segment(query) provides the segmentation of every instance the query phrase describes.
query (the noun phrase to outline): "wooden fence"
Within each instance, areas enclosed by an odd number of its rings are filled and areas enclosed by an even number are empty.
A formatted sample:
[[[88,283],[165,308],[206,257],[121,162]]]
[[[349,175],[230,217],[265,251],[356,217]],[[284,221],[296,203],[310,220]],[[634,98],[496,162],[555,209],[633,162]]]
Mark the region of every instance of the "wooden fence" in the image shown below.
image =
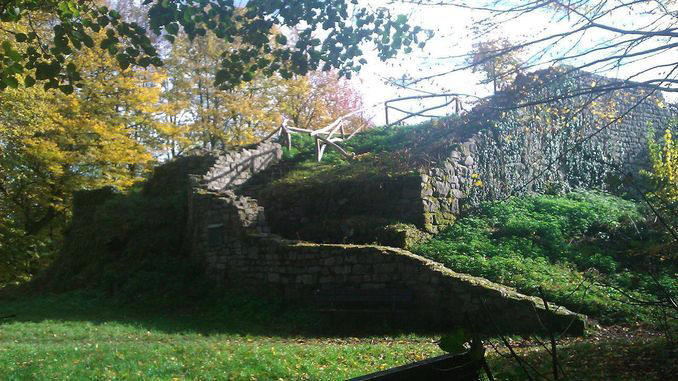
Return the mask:
[[[342,116],[323,128],[316,130],[312,130],[294,127],[289,126],[287,120],[283,121],[282,125],[260,141],[263,142],[275,137],[282,137],[289,150],[291,149],[292,139],[292,134],[297,133],[307,134],[315,138],[316,146],[316,158],[319,163],[322,159],[325,151],[328,145],[348,159],[352,159],[354,154],[345,150],[339,144],[347,141],[352,138],[366,127],[365,125],[361,126],[353,131],[349,134],[346,133],[345,126],[350,119],[355,116],[377,107],[384,106],[387,127],[398,124],[413,117],[442,117],[440,116],[430,115],[426,113],[454,104],[456,115],[464,111],[460,100],[458,94],[449,94],[433,94],[417,96],[411,96],[392,99],[364,108],[352,112]],[[429,99],[432,98],[446,98],[443,103],[417,111],[411,112],[398,107],[392,105],[398,102],[419,99]],[[391,123],[389,121],[389,110],[397,111],[406,115]]]

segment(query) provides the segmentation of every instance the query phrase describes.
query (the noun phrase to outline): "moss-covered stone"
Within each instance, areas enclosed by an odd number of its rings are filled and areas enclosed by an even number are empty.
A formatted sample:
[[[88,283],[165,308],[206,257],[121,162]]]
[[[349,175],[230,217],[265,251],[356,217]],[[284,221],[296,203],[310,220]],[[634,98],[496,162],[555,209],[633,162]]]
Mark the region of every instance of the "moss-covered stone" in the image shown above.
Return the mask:
[[[430,239],[432,235],[418,229],[414,224],[408,224],[398,223],[385,226],[380,229],[378,242],[384,245],[408,249],[420,242]]]

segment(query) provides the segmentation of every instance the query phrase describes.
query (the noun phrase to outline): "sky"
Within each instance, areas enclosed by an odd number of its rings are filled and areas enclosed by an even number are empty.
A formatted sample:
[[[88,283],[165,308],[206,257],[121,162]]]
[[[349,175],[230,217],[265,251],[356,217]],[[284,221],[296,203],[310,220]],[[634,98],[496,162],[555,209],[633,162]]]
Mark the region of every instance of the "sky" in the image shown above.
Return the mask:
[[[486,13],[461,8],[429,6],[414,6],[407,4],[393,4],[387,0],[361,0],[361,5],[373,7],[384,6],[389,8],[393,14],[408,14],[412,24],[436,31],[434,37],[423,50],[415,48],[410,54],[402,54],[386,62],[381,62],[374,51],[367,46],[364,50],[368,62],[353,81],[362,94],[366,105],[381,103],[388,99],[419,94],[420,92],[401,89],[384,82],[385,77],[399,78],[404,75],[415,77],[446,71],[454,67],[463,65],[463,58],[447,58],[469,53],[475,40],[470,30],[479,19],[485,17]],[[482,37],[487,39],[505,37],[512,41],[523,41],[544,35],[568,31],[571,26],[568,22],[555,22],[547,14],[534,12],[513,22],[506,23]],[[466,70],[416,84],[418,89],[436,93],[460,93],[480,97],[491,95],[492,89],[490,85],[478,85],[482,75]],[[635,9],[622,14],[615,14],[613,18],[601,21],[629,29],[644,26],[652,18],[641,13],[642,9]],[[619,70],[607,71],[600,67],[600,73],[610,77],[625,78],[643,69],[643,62],[628,65]],[[594,30],[584,35],[581,42],[581,46],[593,46],[601,41],[609,38],[612,34],[602,30]],[[410,110],[419,110],[434,104],[439,104],[441,100],[431,100],[426,103],[409,102],[401,105]],[[370,114],[373,118],[373,122],[378,125],[384,122],[383,106],[374,109]],[[565,41],[553,50],[553,54],[561,54],[575,44],[575,40]],[[663,54],[661,58],[670,62],[678,62],[677,48]],[[672,103],[678,100],[674,94],[665,94]],[[645,77],[657,77],[658,72],[646,73]],[[530,57],[534,52],[527,50],[524,57]],[[453,111],[449,108],[436,111],[444,113]],[[465,98],[468,102],[474,98]],[[635,79],[643,79],[642,75]]]
[[[394,98],[421,94],[425,92],[440,93],[456,93],[470,95],[462,98],[467,109],[472,108],[472,100],[492,95],[492,85],[480,85],[482,75],[468,70],[457,72],[416,84],[418,91],[406,90],[386,83],[385,78],[418,77],[447,71],[455,67],[464,66],[464,58],[449,58],[466,54],[472,50],[473,43],[478,41],[471,31],[478,21],[486,17],[488,12],[445,6],[428,6],[404,4],[399,0],[358,0],[358,6],[372,8],[387,7],[393,15],[406,14],[410,20],[410,24],[435,31],[435,35],[423,49],[416,48],[409,54],[402,53],[384,63],[378,59],[374,48],[367,45],[362,48],[368,62],[351,81],[362,95],[365,105],[375,105]],[[507,38],[511,42],[527,41],[546,35],[565,32],[573,28],[568,21],[555,22],[550,13],[531,12],[513,21],[509,21],[483,35],[483,39]],[[647,13],[647,7],[658,2],[648,1],[633,5],[633,9],[623,7],[600,22],[628,29],[643,29],[655,19]],[[626,78],[643,69],[643,65],[657,61],[672,63],[678,62],[678,47],[671,51],[624,67],[620,70],[608,71],[601,69],[598,73],[609,77]],[[612,33],[600,30],[592,30],[582,37],[581,42],[571,38],[563,41],[551,52],[551,58],[565,53],[574,46],[592,46],[609,39]],[[418,110],[442,103],[444,99],[431,99],[426,101],[410,101],[396,105],[409,110]],[[378,126],[385,123],[383,105],[369,109],[369,115]],[[673,8],[668,10],[674,15],[663,22],[675,23],[678,12],[678,1],[658,0]],[[454,0],[478,6],[499,0]],[[649,72],[633,79],[658,78],[660,72]],[[453,105],[431,113],[439,115],[453,112]],[[678,92],[664,95],[671,102],[678,102]],[[522,58],[528,58],[540,49],[526,49]],[[504,4],[513,3],[526,4],[525,0],[500,0]],[[248,0],[236,0],[235,4],[242,7]],[[638,49],[652,48],[652,40]],[[398,117],[396,110],[391,112],[391,122]],[[602,58],[602,52],[597,56],[588,56],[588,60]],[[610,5],[625,0],[609,0]]]

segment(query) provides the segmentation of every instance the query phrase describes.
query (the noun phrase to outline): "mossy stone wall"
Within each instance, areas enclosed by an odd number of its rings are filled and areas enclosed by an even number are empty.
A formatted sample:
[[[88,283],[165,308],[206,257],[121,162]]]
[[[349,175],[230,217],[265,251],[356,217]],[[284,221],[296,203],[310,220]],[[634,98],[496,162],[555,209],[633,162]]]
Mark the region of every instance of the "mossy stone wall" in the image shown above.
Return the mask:
[[[405,223],[423,226],[423,216],[421,212],[421,177],[416,173],[407,174],[390,176],[386,174],[352,179],[340,179],[328,182],[311,182],[307,185],[286,187],[272,187],[259,193],[257,198],[266,211],[267,221],[272,231],[290,239],[300,239],[318,242],[339,242],[366,243],[381,242],[380,238],[384,227],[395,223]]]
[[[577,111],[560,119],[548,115],[549,109],[541,105],[514,109],[524,98],[507,101],[500,96],[488,104],[477,108],[467,117],[465,129],[477,124],[475,133],[462,139],[459,131],[452,131],[444,144],[437,146],[432,156],[443,158],[432,165],[422,169],[422,197],[424,205],[425,230],[434,233],[453,222],[456,215],[465,209],[486,200],[501,200],[514,195],[529,193],[559,193],[580,188],[615,191],[620,179],[629,173],[637,177],[639,170],[649,167],[648,148],[648,133],[650,128],[665,129],[677,115],[675,106],[666,105],[661,95],[649,95],[640,88],[627,92],[613,92],[592,101],[581,97],[563,101],[557,107]],[[583,72],[575,83],[609,80]],[[605,105],[592,107],[592,103]]]

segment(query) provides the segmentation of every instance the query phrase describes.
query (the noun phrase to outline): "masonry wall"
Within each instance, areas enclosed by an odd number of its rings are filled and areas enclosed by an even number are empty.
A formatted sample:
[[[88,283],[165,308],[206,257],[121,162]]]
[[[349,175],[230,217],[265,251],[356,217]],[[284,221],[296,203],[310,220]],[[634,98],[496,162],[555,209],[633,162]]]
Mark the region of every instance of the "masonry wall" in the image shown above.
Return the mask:
[[[558,193],[580,188],[614,191],[615,180],[628,173],[638,174],[639,169],[648,168],[647,140],[649,126],[662,131],[676,114],[675,108],[663,106],[664,100],[657,96],[649,97],[636,106],[643,93],[630,96],[615,93],[600,101],[615,110],[615,116],[631,108],[620,122],[616,122],[605,128],[607,121],[601,120],[600,111],[588,109],[565,122],[555,120],[548,123],[532,116],[541,111],[534,107],[507,112],[501,117],[489,122],[469,137],[458,139],[459,133],[451,134],[442,159],[436,165],[422,169],[422,200],[426,231],[435,232],[454,221],[456,215],[463,209],[485,200],[500,200],[510,196],[528,193]],[[477,110],[471,118],[483,119],[485,110]],[[590,134],[594,134],[593,138],[582,143],[578,141]],[[573,110],[581,100],[569,102]]]
[[[540,330],[538,316],[562,329],[573,321],[570,332],[577,335],[583,332],[585,323],[584,318],[561,308],[556,315],[547,313],[540,301],[483,279],[455,273],[436,263],[400,249],[368,245],[318,244],[284,240],[270,234],[248,234],[245,230],[228,224],[238,219],[238,212],[221,199],[207,197],[193,207],[208,209],[201,213],[207,217],[196,230],[194,238],[198,244],[194,252],[205,265],[207,276],[220,284],[237,287],[315,306],[320,309],[353,309],[383,311],[424,324],[449,325],[469,323],[465,320],[471,316],[478,325],[496,324],[504,330],[520,332]],[[223,241],[209,239],[210,230],[222,224]],[[486,321],[490,315],[494,322]],[[208,213],[218,210],[218,214]]]
[[[319,244],[285,240],[270,234],[264,209],[255,199],[237,194],[233,189],[216,190],[213,182],[216,166],[211,166],[207,176],[196,174],[189,176],[188,233],[191,255],[204,266],[206,275],[219,285],[236,287],[304,303],[324,309],[383,311],[402,318],[413,319],[422,324],[466,324],[469,316],[473,316],[477,324],[496,324],[506,331],[533,331],[539,329],[537,316],[562,329],[573,321],[569,332],[581,335],[585,324],[584,318],[561,308],[557,314],[547,313],[540,301],[483,279],[454,273],[441,265],[400,249],[370,245]],[[412,196],[416,198],[420,181],[419,176],[414,176],[405,187],[397,187],[399,192],[416,190]],[[217,161],[222,168],[233,168],[225,161]],[[493,322],[478,320],[493,316]],[[261,150],[250,151],[256,156]]]
[[[245,234],[270,232],[266,219],[264,209],[255,199],[234,193],[233,189],[242,184],[258,173],[278,162],[282,156],[282,149],[279,144],[272,142],[263,143],[236,151],[228,151],[212,158],[208,165],[187,175],[188,181],[187,194],[187,235],[191,253],[203,253],[208,246],[231,245]],[[184,173],[177,176],[186,176]]]
[[[255,146],[251,146],[238,150],[225,152],[218,156],[216,160],[201,180],[208,190],[218,191],[234,187],[243,184],[255,174],[267,168],[282,158],[282,148],[278,143],[270,142],[265,142]]]
[[[270,187],[257,195],[259,203],[265,207],[269,225],[275,233],[291,239],[302,239],[316,242],[347,243],[371,243],[380,240],[384,226],[395,223],[406,223],[421,226],[423,222],[420,191],[421,178],[417,173],[397,176],[373,176],[361,178],[339,179],[326,182],[309,181],[308,186],[287,186]]]

